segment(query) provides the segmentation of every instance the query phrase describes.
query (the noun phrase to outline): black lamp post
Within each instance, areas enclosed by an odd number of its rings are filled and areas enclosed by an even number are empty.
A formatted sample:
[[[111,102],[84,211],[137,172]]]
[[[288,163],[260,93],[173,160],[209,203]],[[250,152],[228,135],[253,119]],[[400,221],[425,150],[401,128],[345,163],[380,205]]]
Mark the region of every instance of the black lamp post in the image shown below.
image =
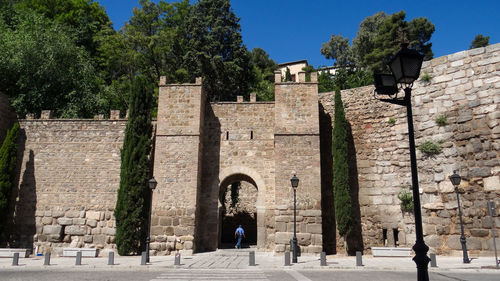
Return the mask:
[[[148,228],[146,240],[146,262],[149,263],[150,261],[150,252],[149,254],[150,248],[150,243],[151,223],[151,216],[152,204],[152,200],[153,192],[157,185],[157,181],[153,178],[152,178],[148,181],[150,190],[150,205],[148,211]]]
[[[297,250],[298,244],[297,246],[296,227],[296,190],[298,186],[299,182],[299,178],[297,178],[295,174],[294,174],[292,178],[290,179],[292,188],[293,188],[294,194],[294,230],[292,242],[292,261],[293,263],[297,263]]]
[[[457,198],[459,217],[461,233],[460,240],[462,246],[463,256],[463,263],[470,263],[471,260],[468,257],[467,251],[466,240],[464,233],[464,230],[462,218],[462,214],[459,196],[458,186],[459,186],[461,181],[461,177],[455,172],[457,171],[453,171],[453,176],[452,174],[449,178],[452,184],[454,185]]]
[[[427,254],[429,247],[424,243],[423,234],[421,207],[419,193],[418,179],[416,158],[411,101],[411,90],[414,81],[418,79],[423,59],[423,55],[416,51],[407,48],[407,44],[402,44],[401,50],[390,60],[389,65],[392,73],[393,79],[390,78],[391,75],[375,75],[375,85],[377,93],[391,96],[396,94],[395,97],[388,99],[381,99],[381,101],[387,102],[398,105],[406,106],[409,140],[412,181],[412,192],[414,203],[415,226],[416,234],[416,241],[414,246],[415,256],[413,259],[417,267],[417,277],[419,281],[429,281],[428,270],[428,264],[430,260]],[[405,97],[402,99],[397,98],[397,83],[404,87]]]

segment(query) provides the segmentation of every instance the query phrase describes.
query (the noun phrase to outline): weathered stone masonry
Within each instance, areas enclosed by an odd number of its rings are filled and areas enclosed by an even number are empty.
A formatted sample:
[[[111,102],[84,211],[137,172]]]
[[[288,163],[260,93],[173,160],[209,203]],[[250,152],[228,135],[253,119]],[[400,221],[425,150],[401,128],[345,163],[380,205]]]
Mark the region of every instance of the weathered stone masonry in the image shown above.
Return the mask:
[[[333,117],[333,93],[319,93],[320,113],[316,83],[305,82],[302,74],[298,83],[275,83],[276,102],[244,102],[206,103],[200,80],[193,84],[167,85],[165,80],[160,81],[159,109],[156,133],[154,174],[159,183],[153,195],[152,248],[159,255],[177,249],[187,252],[215,249],[219,244],[221,200],[222,191],[233,181],[246,181],[257,189],[257,244],[259,249],[281,252],[286,249],[293,232],[293,195],[289,180],[294,171],[300,179],[298,193],[298,237],[303,253],[318,253],[324,240],[322,229],[319,157],[319,115]],[[413,110],[417,145],[426,140],[442,141],[443,153],[429,158],[417,151],[425,239],[433,252],[452,253],[460,248],[456,198],[448,178],[455,168],[463,178],[461,186],[465,228],[468,247],[472,253],[492,253],[490,222],[486,209],[486,200],[491,199],[500,207],[500,43],[438,58],[425,63],[422,70],[433,76],[430,82],[416,81],[413,91]],[[21,130],[18,184],[12,198],[16,203],[12,228],[12,245],[22,247],[40,246],[42,251],[51,250],[57,252],[63,247],[93,247],[114,251],[115,228],[113,214],[119,182],[120,154],[126,121],[118,118],[115,111],[111,120],[58,120],[50,118],[50,113],[42,112],[42,119],[20,119]],[[410,183],[406,114],[403,108],[380,102],[374,98],[372,86],[342,91],[347,117],[350,124],[355,152],[363,244],[366,251],[370,246],[393,245],[397,238],[399,245],[412,246],[415,240],[412,215],[401,213],[397,196],[402,186]],[[6,104],[0,100],[0,125],[6,124]],[[440,115],[445,115],[449,125],[440,127],[433,121]],[[344,241],[337,236],[336,248],[341,249]],[[397,121],[393,126],[387,121],[392,117]],[[496,217],[497,237],[500,220]],[[382,241],[385,228],[387,241]]]

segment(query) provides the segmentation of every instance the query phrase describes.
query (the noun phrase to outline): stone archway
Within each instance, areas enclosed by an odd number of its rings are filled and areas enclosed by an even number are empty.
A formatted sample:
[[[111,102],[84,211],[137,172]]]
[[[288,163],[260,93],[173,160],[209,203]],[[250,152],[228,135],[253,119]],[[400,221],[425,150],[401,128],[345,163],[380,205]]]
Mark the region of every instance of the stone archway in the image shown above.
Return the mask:
[[[264,223],[265,221],[265,212],[266,208],[264,204],[264,182],[258,173],[251,168],[239,166],[233,166],[222,171],[219,175],[219,190],[218,213],[218,247],[221,247],[222,237],[223,232],[222,225],[223,212],[225,211],[223,199],[227,187],[236,182],[244,182],[256,188],[257,192],[257,197],[255,201],[255,211],[256,221],[255,225],[256,229],[249,229],[250,242],[255,231],[257,248],[264,248],[266,243],[266,231]],[[244,218],[247,214],[242,217]]]

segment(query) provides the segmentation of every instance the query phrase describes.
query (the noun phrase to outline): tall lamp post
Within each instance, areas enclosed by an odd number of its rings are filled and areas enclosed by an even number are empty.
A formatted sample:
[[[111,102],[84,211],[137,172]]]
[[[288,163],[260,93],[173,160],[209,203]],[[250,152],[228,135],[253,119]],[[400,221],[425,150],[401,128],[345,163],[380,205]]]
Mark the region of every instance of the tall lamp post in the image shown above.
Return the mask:
[[[299,178],[297,178],[295,174],[294,174],[292,178],[290,179],[292,188],[293,188],[294,194],[294,230],[292,242],[292,261],[293,263],[297,263],[297,247],[296,226],[296,190],[298,186],[299,182]]]
[[[148,211],[148,228],[146,240],[146,262],[149,263],[150,261],[150,243],[151,223],[151,216],[152,204],[152,200],[153,192],[157,185],[157,181],[153,178],[152,178],[148,181],[150,190],[150,205]]]
[[[461,181],[461,177],[455,172],[457,171],[453,171],[453,176],[452,174],[449,178],[452,184],[454,185],[457,198],[458,209],[460,225],[461,233],[460,240],[462,248],[463,254],[463,263],[470,263],[471,261],[468,257],[467,251],[466,240],[464,233],[464,229],[463,225],[462,214],[459,196],[458,186],[459,186]]]
[[[406,106],[409,140],[410,157],[412,180],[412,192],[414,203],[415,226],[416,234],[416,241],[414,246],[415,256],[413,259],[417,267],[417,277],[419,281],[429,281],[428,270],[428,264],[430,260],[427,254],[429,247],[424,243],[423,234],[421,207],[419,193],[417,167],[411,102],[411,91],[414,81],[418,79],[423,59],[423,55],[416,51],[408,48],[408,44],[402,44],[400,51],[390,60],[389,64],[392,74],[376,74],[374,78],[377,93],[391,96],[391,99],[379,99],[382,101],[402,106]],[[398,89],[397,84],[404,88],[405,95],[402,99],[397,97]]]

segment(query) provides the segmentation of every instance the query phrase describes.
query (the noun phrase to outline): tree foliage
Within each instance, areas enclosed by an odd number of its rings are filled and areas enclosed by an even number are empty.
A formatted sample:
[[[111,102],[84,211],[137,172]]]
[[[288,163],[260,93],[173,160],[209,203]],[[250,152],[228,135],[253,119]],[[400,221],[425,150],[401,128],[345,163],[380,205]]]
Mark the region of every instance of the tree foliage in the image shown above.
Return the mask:
[[[11,194],[14,184],[17,159],[17,143],[19,127],[19,123],[15,123],[12,128],[8,132],[6,137],[0,148],[0,241],[5,241],[6,237],[6,228],[8,223],[9,205]]]
[[[153,89],[145,78],[141,77],[136,77],[134,81],[130,98],[129,118],[127,122],[123,146],[121,153],[121,161],[120,184],[116,206],[114,213],[116,221],[116,244],[120,255],[138,254],[144,246],[144,242],[147,234],[147,225],[146,214],[149,207],[150,193],[148,182],[150,175],[150,162],[149,155],[151,148],[151,136],[152,132],[151,117],[151,105]]]
[[[489,41],[490,37],[489,36],[485,36],[481,34],[477,34],[471,43],[469,49],[479,48],[481,47],[485,47],[489,45]]]
[[[52,22],[46,18],[29,10],[21,10],[11,18],[10,24],[0,18],[0,87],[8,95],[13,106],[19,115],[23,116],[27,113],[38,113],[43,109],[53,109],[56,116],[65,117],[91,117],[106,107],[106,101],[99,95],[101,82],[86,51],[75,44],[75,39],[67,27],[56,22]]]
[[[335,60],[335,66],[346,66],[351,65],[352,61],[352,56],[351,49],[349,43],[349,39],[344,37],[340,35],[332,35],[329,41],[322,44],[321,52],[327,59],[331,59]]]
[[[256,93],[257,99],[261,101],[269,101],[274,100],[274,72],[278,67],[275,61],[269,58],[269,56],[263,49],[259,48],[254,48],[250,53],[250,61],[253,71],[252,83],[250,87],[252,92]]]
[[[365,18],[361,23],[355,39],[354,37],[352,46],[349,46],[348,38],[345,38],[340,35],[332,35],[329,41],[323,44],[322,53],[328,58],[336,59],[336,65],[350,65],[355,67],[377,72],[387,70],[385,61],[399,50],[403,33],[407,38],[411,47],[423,53],[425,61],[433,58],[432,45],[429,41],[435,29],[434,25],[430,21],[425,18],[417,18],[410,21],[405,21],[406,13],[403,11],[390,15],[380,12],[372,16]]]
[[[347,130],[347,123],[343,106],[340,90],[337,89],[335,93],[335,104],[332,152],[333,156],[333,181],[334,197],[335,215],[339,234],[344,237],[350,232],[353,224],[351,213],[351,204],[350,189],[348,181],[349,177],[348,163]]]

